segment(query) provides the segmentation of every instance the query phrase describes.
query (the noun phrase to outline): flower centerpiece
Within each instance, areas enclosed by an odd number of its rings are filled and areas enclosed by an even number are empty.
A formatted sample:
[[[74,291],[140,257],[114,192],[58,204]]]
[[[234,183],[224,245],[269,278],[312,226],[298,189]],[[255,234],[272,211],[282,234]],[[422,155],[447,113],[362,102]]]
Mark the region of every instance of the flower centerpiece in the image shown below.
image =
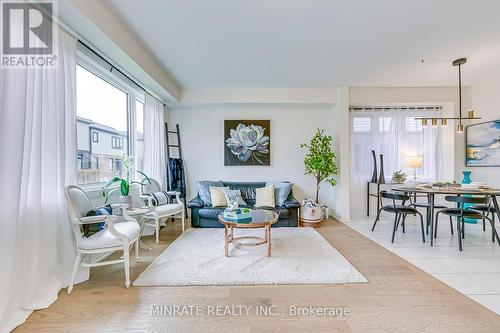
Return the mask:
[[[395,171],[392,176],[392,180],[396,183],[403,183],[405,182],[407,178],[407,174],[402,171],[403,170],[397,170],[399,171]]]

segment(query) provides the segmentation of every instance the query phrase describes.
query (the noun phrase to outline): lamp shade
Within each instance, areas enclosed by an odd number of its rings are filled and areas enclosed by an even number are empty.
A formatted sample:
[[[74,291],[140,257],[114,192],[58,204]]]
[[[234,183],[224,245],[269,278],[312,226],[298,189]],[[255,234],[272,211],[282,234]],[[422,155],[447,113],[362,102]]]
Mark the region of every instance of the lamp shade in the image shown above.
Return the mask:
[[[408,161],[408,166],[412,168],[421,168],[422,166],[422,157],[420,156],[408,156],[407,163]]]

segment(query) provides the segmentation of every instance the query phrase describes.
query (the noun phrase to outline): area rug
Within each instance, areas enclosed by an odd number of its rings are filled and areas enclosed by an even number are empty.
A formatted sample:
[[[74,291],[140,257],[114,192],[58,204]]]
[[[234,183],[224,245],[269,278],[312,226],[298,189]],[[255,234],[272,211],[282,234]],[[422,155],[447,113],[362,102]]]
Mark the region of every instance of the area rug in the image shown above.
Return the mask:
[[[267,245],[262,245],[254,248],[230,246],[229,257],[224,257],[224,228],[204,229],[189,229],[171,244],[134,282],[134,286],[179,286],[202,285],[250,285],[285,284],[327,284],[360,283],[368,281],[352,265],[315,230],[311,228],[272,228],[272,257],[266,257]],[[264,229],[245,230],[235,229],[235,236],[245,235],[264,236]]]

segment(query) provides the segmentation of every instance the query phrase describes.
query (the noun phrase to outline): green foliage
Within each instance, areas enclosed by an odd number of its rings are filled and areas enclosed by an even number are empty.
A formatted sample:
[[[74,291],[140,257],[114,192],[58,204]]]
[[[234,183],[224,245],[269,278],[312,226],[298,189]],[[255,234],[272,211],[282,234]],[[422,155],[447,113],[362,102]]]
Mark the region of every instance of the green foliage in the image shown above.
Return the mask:
[[[140,184],[142,185],[143,183],[135,181],[129,181],[125,178],[120,178],[122,177],[115,176],[114,178],[109,181],[104,185],[102,189],[103,191],[103,195],[105,198],[105,203],[107,203],[109,192],[105,190],[109,189],[113,184],[120,182],[120,191],[122,196],[127,196],[129,195],[130,185],[133,184]],[[137,173],[141,174],[148,183],[151,184],[151,180],[146,174],[141,171],[137,171]]]
[[[336,180],[335,176],[339,173],[335,161],[335,154],[332,148],[332,137],[325,134],[323,129],[318,129],[309,144],[301,144],[300,147],[305,148],[309,150],[304,159],[305,171],[305,175],[315,176],[317,185],[316,192],[316,203],[319,203],[319,195],[320,183],[324,181],[334,186],[336,185]]]

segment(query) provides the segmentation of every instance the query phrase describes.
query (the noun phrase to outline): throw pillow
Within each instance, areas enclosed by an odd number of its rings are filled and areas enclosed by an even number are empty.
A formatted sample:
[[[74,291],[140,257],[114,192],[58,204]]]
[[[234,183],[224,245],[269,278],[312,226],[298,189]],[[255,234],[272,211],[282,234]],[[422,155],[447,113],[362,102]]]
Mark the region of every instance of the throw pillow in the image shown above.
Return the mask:
[[[82,228],[84,237],[88,237],[98,232],[104,228],[105,222],[100,222],[98,223],[86,224],[82,225]],[[91,210],[85,214],[86,217],[90,216],[111,215],[112,215],[112,209],[111,205],[107,204],[109,205],[104,206]]]
[[[148,193],[143,194],[146,196],[147,196],[151,197],[153,206],[157,206],[164,205],[170,202],[169,196],[167,192],[163,191],[160,192]]]
[[[213,203],[211,201],[210,186],[218,187],[222,187],[224,183],[220,180],[218,181],[201,181],[197,182],[198,192],[199,195],[201,199],[205,204],[210,205]]]
[[[210,186],[210,190],[211,200],[212,207],[223,207],[227,206],[227,203],[224,191],[230,189],[227,187],[218,187]]]
[[[274,185],[275,191],[275,202],[277,206],[283,206],[285,203],[292,189],[293,185],[293,183],[287,182],[266,182],[266,186]]]
[[[226,189],[228,190],[224,190],[226,202],[227,202],[227,206],[229,206],[233,204],[234,202],[238,202],[239,207],[243,206],[247,206],[247,204],[242,197],[241,192],[240,190],[234,190]]]
[[[274,185],[264,187],[260,188],[256,188],[256,201],[255,206],[258,207],[275,207]]]

